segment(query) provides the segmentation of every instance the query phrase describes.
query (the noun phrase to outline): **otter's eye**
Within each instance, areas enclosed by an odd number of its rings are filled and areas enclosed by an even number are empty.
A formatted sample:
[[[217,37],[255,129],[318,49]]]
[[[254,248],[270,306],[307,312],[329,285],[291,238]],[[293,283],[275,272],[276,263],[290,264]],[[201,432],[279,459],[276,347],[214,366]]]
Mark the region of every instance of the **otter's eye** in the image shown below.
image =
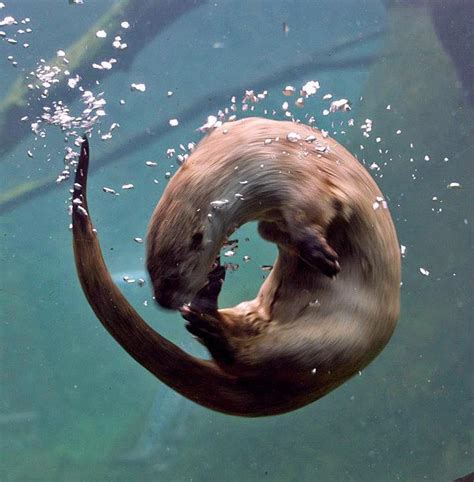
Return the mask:
[[[191,249],[193,250],[197,250],[201,245],[203,238],[203,233],[201,232],[197,232],[193,234],[191,244]]]

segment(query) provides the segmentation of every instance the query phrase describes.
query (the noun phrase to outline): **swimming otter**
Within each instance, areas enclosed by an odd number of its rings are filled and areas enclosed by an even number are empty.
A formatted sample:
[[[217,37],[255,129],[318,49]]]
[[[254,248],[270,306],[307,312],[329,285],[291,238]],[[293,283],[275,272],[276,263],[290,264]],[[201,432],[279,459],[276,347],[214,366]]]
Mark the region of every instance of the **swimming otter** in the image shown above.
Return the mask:
[[[187,328],[207,346],[213,358],[211,362],[192,357],[162,337],[144,322],[115,286],[104,263],[97,238],[87,210],[86,187],[89,152],[87,140],[82,144],[75,185],[73,209],[73,234],[77,271],[87,298],[102,323],[131,356],[170,387],[199,404],[224,413],[251,417],[284,413],[301,407],[323,396],[362,369],[382,350],[392,334],[399,314],[400,256],[396,233],[385,201],[374,181],[354,157],[334,140],[323,136],[318,130],[302,124],[256,118],[221,125],[203,139],[189,158],[170,181],[152,216],[147,239],[147,264],[157,302],[170,309],[179,309],[188,323]],[[273,269],[254,300],[241,303],[233,308],[217,310],[217,299],[225,272],[215,260],[223,243],[236,228],[251,220],[258,220],[261,237],[277,244],[279,253]]]

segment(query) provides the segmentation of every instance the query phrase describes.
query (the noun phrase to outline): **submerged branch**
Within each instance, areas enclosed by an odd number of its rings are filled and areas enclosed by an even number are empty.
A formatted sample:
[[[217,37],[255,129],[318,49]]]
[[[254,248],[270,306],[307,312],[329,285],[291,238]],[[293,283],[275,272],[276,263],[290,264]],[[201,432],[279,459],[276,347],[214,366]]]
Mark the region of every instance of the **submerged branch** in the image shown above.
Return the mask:
[[[103,30],[127,37],[128,47],[120,52],[114,72],[118,70],[127,71],[139,53],[158,33],[171,24],[186,12],[204,3],[205,0],[143,0],[122,0],[101,17],[79,40],[66,49],[68,64],[63,64],[63,59],[56,57],[48,61],[46,65],[61,67],[61,71],[66,67],[71,76],[80,75],[82,88],[89,89],[93,87],[97,79],[97,71],[90,67],[94,61],[117,56],[117,50],[112,46],[112,42],[96,37],[96,31]],[[6,97],[0,104],[0,159],[5,158],[5,154],[12,150],[24,137],[31,133],[29,124],[20,122],[21,118],[26,115],[35,116],[41,112],[43,101],[40,94],[41,90],[29,90],[27,86],[33,79],[27,79],[22,75],[14,83]],[[56,77],[61,81],[50,86],[48,97],[52,100],[61,100],[66,103],[73,101],[81,95],[81,91],[68,87],[64,72]],[[101,79],[111,74],[113,70],[102,70]],[[124,29],[120,24],[126,20],[130,25],[130,31]]]

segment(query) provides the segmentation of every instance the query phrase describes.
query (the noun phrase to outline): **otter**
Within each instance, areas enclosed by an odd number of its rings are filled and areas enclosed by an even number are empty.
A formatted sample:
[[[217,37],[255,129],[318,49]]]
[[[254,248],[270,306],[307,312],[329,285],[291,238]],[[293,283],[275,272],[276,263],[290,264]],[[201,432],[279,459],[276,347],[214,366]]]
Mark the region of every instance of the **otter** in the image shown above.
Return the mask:
[[[191,400],[208,408],[228,414],[251,417],[281,414],[304,406],[322,397],[368,365],[381,351],[393,333],[399,313],[400,279],[400,253],[395,228],[382,193],[364,167],[341,145],[315,128],[299,123],[258,118],[248,118],[218,126],[202,140],[169,182],[151,218],[147,238],[147,265],[156,300],[162,307],[180,311],[187,322],[186,328],[211,352],[212,360],[199,359],[181,350],[150,327],[137,313],[114,284],[106,267],[88,209],[86,190],[89,147],[87,139],[82,144],[73,197],[73,240],[77,272],[89,303],[104,326],[127,352],[164,383]],[[278,246],[278,255],[273,267],[254,300],[243,302],[232,308],[218,309],[218,298],[226,272],[218,260],[219,251],[230,235],[240,226],[249,221],[258,221],[259,235]]]

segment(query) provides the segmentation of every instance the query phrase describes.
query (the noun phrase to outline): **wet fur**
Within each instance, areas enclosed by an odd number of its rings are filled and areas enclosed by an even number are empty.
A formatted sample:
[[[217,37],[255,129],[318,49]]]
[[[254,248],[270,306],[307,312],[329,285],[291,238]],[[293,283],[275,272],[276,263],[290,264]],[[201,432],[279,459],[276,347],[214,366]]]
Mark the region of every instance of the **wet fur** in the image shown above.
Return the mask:
[[[149,328],[124,299],[112,286],[88,217],[74,209],[73,216],[76,261],[80,278],[89,300],[100,319],[127,351],[160,379],[189,398],[207,407],[230,414],[256,416],[283,413],[303,406],[323,396],[363,368],[382,350],[393,332],[399,311],[400,258],[398,242],[388,209],[372,207],[382,195],[372,178],[352,155],[332,139],[323,137],[319,131],[301,124],[254,118],[222,125],[206,137],[169,183],[150,221],[147,243],[147,264],[157,301],[165,307],[179,309],[188,321],[188,329],[208,347],[214,361],[205,361],[190,357]],[[259,220],[259,232],[264,238],[277,244],[280,251],[273,269],[255,299],[230,308],[217,310],[217,300],[224,274],[220,267],[213,265],[223,242],[239,226],[251,220]],[[299,142],[291,142],[286,138],[289,132],[300,134]],[[211,202],[229,200],[227,204],[215,210]],[[84,187],[77,192],[77,198],[86,201]],[[305,142],[306,136],[316,136],[315,142]],[[96,281],[92,290],[89,286],[91,279]]]

